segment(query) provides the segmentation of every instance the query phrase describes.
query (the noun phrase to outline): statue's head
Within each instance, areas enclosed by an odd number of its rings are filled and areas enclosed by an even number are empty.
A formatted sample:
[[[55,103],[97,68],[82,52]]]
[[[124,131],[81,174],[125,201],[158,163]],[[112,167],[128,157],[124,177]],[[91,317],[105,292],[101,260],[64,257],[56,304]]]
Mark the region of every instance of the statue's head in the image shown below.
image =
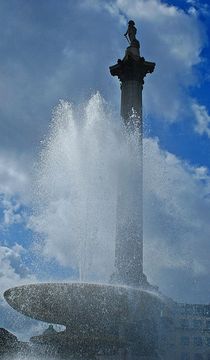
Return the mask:
[[[136,23],[132,20],[131,19],[128,23],[129,25],[134,26],[135,24]]]

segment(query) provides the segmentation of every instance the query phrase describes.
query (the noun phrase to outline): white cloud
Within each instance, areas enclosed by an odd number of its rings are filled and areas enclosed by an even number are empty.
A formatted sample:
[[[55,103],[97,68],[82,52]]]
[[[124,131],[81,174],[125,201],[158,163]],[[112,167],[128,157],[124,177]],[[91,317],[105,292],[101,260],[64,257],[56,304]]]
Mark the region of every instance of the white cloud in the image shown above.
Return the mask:
[[[20,158],[19,160],[9,154],[1,152],[0,161],[0,209],[2,213],[0,220],[0,226],[1,230],[10,226],[14,224],[21,223],[25,223],[27,217],[26,212],[24,208],[28,202],[30,197],[29,192],[29,175],[27,172],[27,166],[23,165],[24,160]]]
[[[22,162],[23,164],[24,160],[23,158],[22,161],[18,161],[15,157],[8,154],[2,152],[1,156],[0,157],[0,193],[6,194],[9,195],[13,195],[16,193],[24,193],[26,188],[28,185],[28,177],[24,168],[23,167]]]
[[[207,167],[205,166],[201,166],[196,168],[195,169],[195,177],[198,179],[203,180],[207,180],[208,182],[209,178],[209,171]]]
[[[22,257],[25,251],[21,244],[16,244],[10,248],[6,246],[0,246],[0,287],[1,291],[0,295],[2,296],[4,291],[9,288],[15,286],[26,283],[27,282],[31,282],[35,281],[35,276],[31,275],[28,269],[24,264]]]
[[[188,0],[186,1],[190,6],[188,11],[190,11],[188,12],[194,15],[201,14],[209,16],[209,4],[202,1],[196,0]]]
[[[6,227],[10,226],[10,225],[19,223],[23,222],[24,217],[24,213],[21,209],[21,203],[15,199],[7,196],[7,197],[3,194],[1,198],[0,196],[0,205],[3,209],[3,220],[1,226]]]
[[[157,141],[150,139],[145,139],[145,202],[145,252],[147,273],[151,273],[158,283],[163,283],[157,272],[172,269],[181,269],[189,273],[192,277],[204,274],[209,274],[208,257],[210,249],[209,239],[210,227],[209,219],[210,215],[210,204],[209,200],[205,195],[209,193],[210,187],[210,178],[207,167],[195,168],[180,160],[170,153],[161,150]]]
[[[195,115],[196,122],[197,122],[195,126],[195,130],[198,134],[202,135],[206,134],[210,139],[210,116],[206,107],[197,103],[194,103],[192,106],[193,111]]]

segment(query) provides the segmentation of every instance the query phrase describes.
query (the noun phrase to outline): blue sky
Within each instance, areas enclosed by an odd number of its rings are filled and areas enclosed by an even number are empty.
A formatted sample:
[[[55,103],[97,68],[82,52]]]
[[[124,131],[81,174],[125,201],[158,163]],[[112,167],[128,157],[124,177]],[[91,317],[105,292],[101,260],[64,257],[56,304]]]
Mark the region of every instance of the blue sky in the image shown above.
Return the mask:
[[[210,205],[209,201],[210,187],[210,106],[209,95],[210,86],[209,59],[209,17],[210,11],[207,0],[170,1],[150,0],[79,0],[48,1],[36,0],[0,0],[0,7],[0,207],[0,286],[2,290],[20,283],[51,279],[65,279],[78,276],[78,272],[62,260],[62,253],[56,258],[56,246],[45,260],[39,261],[40,257],[34,249],[34,239],[38,236],[29,225],[31,221],[34,165],[42,147],[41,142],[48,132],[53,110],[62,98],[78,106],[89,99],[98,90],[114,112],[119,112],[120,91],[118,81],[109,75],[109,66],[114,64],[118,58],[122,58],[127,45],[123,36],[128,18],[136,21],[142,54],[146,59],[157,62],[155,72],[146,78],[144,89],[145,150],[148,167],[145,172],[152,179],[146,186],[146,197],[145,214],[150,212],[148,203],[153,202],[155,212],[145,219],[145,266],[149,279],[160,286],[161,291],[179,301],[210,303],[209,277],[210,243],[209,231]],[[1,325],[20,332],[21,325],[12,325],[14,313],[7,310],[2,300],[0,309],[3,320]],[[174,214],[179,207],[179,215]]]

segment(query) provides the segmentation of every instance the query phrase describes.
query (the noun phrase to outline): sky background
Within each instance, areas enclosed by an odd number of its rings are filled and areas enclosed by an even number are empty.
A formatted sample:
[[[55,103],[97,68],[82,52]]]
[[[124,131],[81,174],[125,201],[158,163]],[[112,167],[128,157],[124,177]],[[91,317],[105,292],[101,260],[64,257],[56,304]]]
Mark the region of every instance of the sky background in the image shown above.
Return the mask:
[[[33,222],[34,176],[34,165],[43,146],[42,142],[48,134],[53,110],[58,104],[60,99],[70,101],[78,108],[98,91],[114,113],[119,112],[120,92],[118,80],[110,76],[108,67],[123,57],[127,44],[123,36],[129,19],[135,20],[141,45],[141,54],[148,60],[157,62],[155,72],[146,78],[143,99],[144,104],[145,168],[145,270],[151,283],[159,285],[161,292],[181,302],[210,303],[210,105],[209,96],[210,84],[209,61],[210,9],[207,1],[187,0],[162,1],[156,0],[78,0],[47,1],[37,0],[0,0],[0,204],[0,283],[1,295],[6,288],[22,283],[51,280],[77,279],[78,270],[67,262],[65,256],[65,236],[58,232],[59,240],[47,238],[43,258],[37,249],[39,237]],[[8,308],[2,298],[0,302],[0,327],[4,326],[20,335],[39,332],[41,324],[25,319]]]

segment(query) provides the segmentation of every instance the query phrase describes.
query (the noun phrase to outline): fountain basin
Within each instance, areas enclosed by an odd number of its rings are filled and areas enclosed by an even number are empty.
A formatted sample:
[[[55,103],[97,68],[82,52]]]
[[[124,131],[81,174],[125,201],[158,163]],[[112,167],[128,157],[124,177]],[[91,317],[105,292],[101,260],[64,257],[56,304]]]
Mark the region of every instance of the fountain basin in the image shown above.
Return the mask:
[[[128,344],[135,343],[135,352],[153,352],[153,347],[154,320],[158,311],[161,300],[159,295],[143,289],[133,287],[88,283],[42,283],[38,284],[30,284],[12,288],[5,291],[4,296],[9,305],[19,312],[34,319],[56,324],[61,324],[66,326],[66,330],[60,333],[49,335],[43,335],[31,338],[31,340],[34,344],[47,346],[47,351],[52,350],[54,354],[60,352],[67,355],[76,353],[81,354],[97,354],[101,352],[109,354],[114,353],[120,348],[128,346]]]
[[[67,326],[75,322],[85,324],[89,323],[96,324],[99,322],[105,322],[119,318],[124,318],[127,314],[126,289],[122,287],[117,287],[109,285],[105,285],[85,283],[41,283],[39,284],[30,284],[12,288],[5,291],[4,296],[9,305],[16,310],[21,313],[32,318],[50,323],[61,324]]]
[[[102,324],[124,321],[129,317],[129,304],[131,295],[138,304],[139,310],[147,313],[151,311],[151,300],[155,301],[156,296],[152,295],[146,291],[135,288],[131,288],[120,286],[109,285],[89,283],[40,283],[38,284],[30,284],[12,288],[5,291],[4,296],[9,305],[16,310],[21,313],[32,318],[50,323],[59,324],[68,326],[75,323],[87,326],[87,324],[98,327]],[[148,311],[145,311],[148,306]]]

